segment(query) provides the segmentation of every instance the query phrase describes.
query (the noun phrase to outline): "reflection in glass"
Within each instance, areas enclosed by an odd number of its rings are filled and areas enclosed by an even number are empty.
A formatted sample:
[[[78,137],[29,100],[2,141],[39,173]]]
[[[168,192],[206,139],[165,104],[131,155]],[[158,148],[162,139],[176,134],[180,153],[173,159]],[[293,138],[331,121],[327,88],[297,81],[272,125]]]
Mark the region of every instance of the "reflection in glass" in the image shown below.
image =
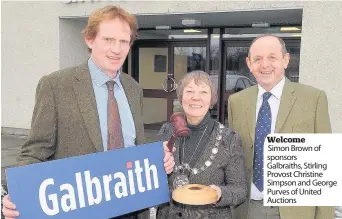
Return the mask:
[[[218,75],[220,66],[219,59],[220,59],[219,48],[220,39],[219,28],[215,28],[213,31],[213,34],[210,35],[210,70],[209,74],[212,75]]]
[[[256,80],[252,73],[250,72],[246,62],[246,58],[248,54],[249,47],[227,47],[226,54],[226,66],[225,73],[226,77],[225,98],[224,97],[225,103],[224,123],[227,124],[227,102],[229,95],[238,92],[256,84]],[[300,47],[288,47],[287,49],[290,54],[290,62],[287,69],[285,71],[285,75],[290,81],[294,82],[298,82],[299,78]]]
[[[219,76],[220,62],[220,52],[219,48],[220,44],[220,30],[219,28],[215,28],[210,36],[210,52],[209,56],[210,62],[210,69],[208,73],[209,73],[212,81],[214,85],[217,90],[218,93],[219,91],[219,83],[219,79],[218,74]],[[218,119],[218,113],[217,104],[215,104],[210,111],[211,117],[215,119]]]
[[[251,72],[250,72],[246,62],[246,58],[248,57],[248,47],[227,47],[226,55],[226,68],[225,75],[226,73],[226,78],[234,80],[234,83],[236,83],[237,78],[248,78],[246,79],[253,81],[251,82],[256,82],[255,78],[254,77]],[[226,83],[230,83],[232,85],[230,86],[226,84],[226,90],[232,90],[234,89],[234,85],[228,80],[226,80]],[[229,75],[236,75],[234,76],[227,76]]]
[[[288,66],[285,72],[286,77],[293,82],[298,82],[299,80],[299,72],[300,54],[300,47],[289,47],[287,49],[290,54],[290,61]]]
[[[174,75],[176,80],[178,81],[187,73],[192,71],[199,70],[205,71],[206,55],[206,47],[174,47]]]

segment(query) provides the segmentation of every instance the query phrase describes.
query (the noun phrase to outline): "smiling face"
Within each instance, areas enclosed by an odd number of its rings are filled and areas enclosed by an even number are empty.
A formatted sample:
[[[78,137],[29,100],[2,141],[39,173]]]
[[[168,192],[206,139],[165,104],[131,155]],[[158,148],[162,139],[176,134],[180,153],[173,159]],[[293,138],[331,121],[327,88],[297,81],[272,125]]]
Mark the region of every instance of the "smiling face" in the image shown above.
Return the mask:
[[[285,54],[279,41],[276,37],[266,36],[262,37],[254,42],[250,49],[249,55],[246,59],[247,64],[251,72],[257,80],[258,84],[262,86],[265,90],[270,91],[274,86],[278,84],[280,80],[284,77],[286,69],[289,63],[290,58],[288,53]]]
[[[131,31],[130,27],[128,23],[117,18],[112,20],[105,20],[100,23],[97,34],[94,39],[85,39],[87,45],[91,50],[91,57],[95,64],[105,72],[109,76],[113,78],[116,76],[117,72],[123,64],[128,54],[130,47],[131,43]]]
[[[181,101],[184,112],[185,112],[188,123],[194,125],[198,124],[204,117],[208,111],[211,104],[211,98],[212,98],[210,86],[202,82],[199,82],[196,84],[194,79],[192,79],[184,88],[182,97],[182,101]]]

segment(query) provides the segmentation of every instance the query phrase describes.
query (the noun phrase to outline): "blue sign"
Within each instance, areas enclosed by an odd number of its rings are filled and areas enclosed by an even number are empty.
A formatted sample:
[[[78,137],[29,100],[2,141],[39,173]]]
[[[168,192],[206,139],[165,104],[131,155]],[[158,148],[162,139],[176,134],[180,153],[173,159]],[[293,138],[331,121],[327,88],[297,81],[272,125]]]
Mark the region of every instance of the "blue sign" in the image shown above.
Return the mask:
[[[20,213],[20,219],[41,219],[45,218],[62,219],[73,219],[77,218],[88,219],[106,219],[164,203],[169,201],[169,192],[166,171],[165,173],[163,159],[164,155],[162,142],[156,142],[154,143],[128,148],[74,157],[7,169],[6,171],[8,188],[11,199],[16,205],[17,209]]]

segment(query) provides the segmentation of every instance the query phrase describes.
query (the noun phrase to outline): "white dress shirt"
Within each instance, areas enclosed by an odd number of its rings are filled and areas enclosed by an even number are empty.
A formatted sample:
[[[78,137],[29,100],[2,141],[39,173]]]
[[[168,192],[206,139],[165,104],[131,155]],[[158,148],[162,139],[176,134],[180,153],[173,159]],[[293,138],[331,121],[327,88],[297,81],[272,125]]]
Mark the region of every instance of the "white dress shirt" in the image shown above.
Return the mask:
[[[269,104],[271,109],[271,133],[274,133],[276,121],[278,113],[281,97],[283,89],[285,82],[285,77],[283,77],[283,79],[274,87],[270,90],[271,94],[272,94],[268,101]],[[256,121],[257,121],[259,110],[262,104],[263,100],[263,94],[267,91],[262,87],[258,84],[258,91],[256,107]],[[262,200],[263,198],[263,192],[260,192],[252,181],[251,190],[251,199],[256,200]]]

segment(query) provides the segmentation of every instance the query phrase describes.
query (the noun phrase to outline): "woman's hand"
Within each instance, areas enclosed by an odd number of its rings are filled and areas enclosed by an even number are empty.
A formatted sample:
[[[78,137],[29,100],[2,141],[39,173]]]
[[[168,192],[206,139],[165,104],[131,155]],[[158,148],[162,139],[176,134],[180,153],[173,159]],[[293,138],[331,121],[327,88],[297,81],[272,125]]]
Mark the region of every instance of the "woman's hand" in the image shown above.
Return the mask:
[[[173,147],[172,151],[169,151],[168,146],[167,148],[167,143],[169,142],[165,141],[163,142],[164,150],[164,167],[167,174],[173,173],[171,172],[173,171],[175,164],[173,154],[174,151],[175,153],[175,147]]]
[[[209,185],[209,187],[213,189],[217,192],[218,196],[217,202],[219,200],[220,200],[222,193],[220,187],[219,187],[215,185]]]

